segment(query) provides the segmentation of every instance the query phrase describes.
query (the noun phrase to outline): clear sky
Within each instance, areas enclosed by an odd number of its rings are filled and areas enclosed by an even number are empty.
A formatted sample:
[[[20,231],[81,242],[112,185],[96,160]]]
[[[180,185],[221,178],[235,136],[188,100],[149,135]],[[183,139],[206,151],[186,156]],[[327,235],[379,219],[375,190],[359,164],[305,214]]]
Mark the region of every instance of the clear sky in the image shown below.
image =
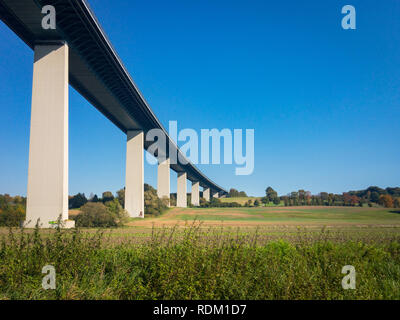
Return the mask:
[[[253,195],[262,195],[269,184],[281,195],[302,188],[315,193],[323,191],[340,193],[347,190],[362,189],[372,185],[383,187],[400,185],[400,1],[338,0],[273,1],[199,0],[140,1],[134,0],[88,0],[98,19],[137,85],[162,123],[168,128],[168,120],[178,120],[178,129],[191,128],[199,131],[203,128],[255,129],[255,170],[251,176],[235,176],[234,165],[197,165],[215,182],[226,188],[233,187]],[[0,193],[26,195],[28,161],[33,52],[10,30],[0,21]],[[109,190],[114,192],[124,186],[125,166],[125,135],[71,88],[70,93],[69,148],[69,194],[84,192],[88,195]],[[354,5],[357,15],[357,30],[343,30],[341,26],[341,8],[347,4]],[[145,164],[145,181],[156,187],[156,167]],[[176,174],[171,172],[172,192],[176,190]]]

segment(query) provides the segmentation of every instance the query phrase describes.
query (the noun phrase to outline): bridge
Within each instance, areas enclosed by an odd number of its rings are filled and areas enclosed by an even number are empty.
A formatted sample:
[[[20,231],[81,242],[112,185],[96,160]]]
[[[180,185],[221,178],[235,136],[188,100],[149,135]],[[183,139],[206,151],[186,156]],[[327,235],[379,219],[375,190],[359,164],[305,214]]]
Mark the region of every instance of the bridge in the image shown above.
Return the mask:
[[[170,198],[170,168],[177,173],[177,207],[187,207],[187,180],[192,181],[191,201],[194,206],[199,206],[200,188],[203,187],[203,197],[209,201],[211,197],[225,196],[228,192],[208,178],[186,158],[164,128],[138,89],[101,27],[86,0],[0,0],[0,19],[11,29],[34,51],[30,138],[27,198],[27,219],[32,227],[39,217],[43,227],[48,227],[50,222],[56,220],[61,213],[63,221],[68,219],[68,92],[69,84],[121,130],[127,135],[125,198],[125,208],[131,217],[143,217],[145,212],[144,207],[144,151],[152,144],[143,138],[150,129],[160,129],[166,135],[167,143],[164,150],[158,150],[158,154],[164,154],[164,159],[159,158],[158,167],[157,192],[160,198]],[[46,29],[42,27],[42,8],[47,5],[54,6],[56,14],[56,29]],[[169,161],[173,157],[179,161]]]

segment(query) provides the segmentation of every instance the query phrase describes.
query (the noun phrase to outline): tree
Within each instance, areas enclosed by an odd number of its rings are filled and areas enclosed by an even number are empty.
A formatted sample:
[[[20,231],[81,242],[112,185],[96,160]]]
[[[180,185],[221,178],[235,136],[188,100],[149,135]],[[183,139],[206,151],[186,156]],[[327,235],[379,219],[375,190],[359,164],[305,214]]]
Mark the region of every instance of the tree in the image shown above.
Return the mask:
[[[380,199],[379,193],[375,191],[373,191],[372,190],[371,195],[370,199],[372,203],[373,202],[378,203],[379,201],[379,197]]]
[[[279,197],[275,197],[277,198],[274,198],[273,202],[275,205],[279,205],[280,204],[280,200]]]
[[[277,193],[272,187],[268,187],[266,190],[266,197],[268,198],[269,202],[273,202],[275,198],[276,199],[278,197]]]
[[[240,195],[239,191],[233,188],[231,188],[228,194],[228,197],[239,197]]]
[[[69,199],[69,209],[74,209],[82,207],[82,206],[88,202],[88,201],[84,193],[79,193]]]
[[[254,206],[257,207],[261,206],[260,205],[260,202],[257,198],[254,202]]]
[[[117,226],[122,226],[128,219],[128,213],[124,210],[119,201],[116,197],[114,199],[105,203],[105,205],[110,213],[111,213],[113,221],[114,221]]]
[[[158,197],[156,189],[154,189],[151,185],[145,184],[144,185],[144,201],[145,213],[148,214],[155,215],[159,215],[164,212],[167,208],[167,203],[163,200],[159,198]],[[175,199],[177,198],[171,196],[171,200]],[[176,199],[175,201],[176,204]]]
[[[265,207],[269,202],[268,196],[267,198],[266,196],[262,198],[261,197],[261,201],[264,205]]]
[[[239,197],[247,197],[247,196],[246,192],[242,191],[239,192]]]
[[[123,188],[117,191],[117,198],[121,206],[124,208],[125,200],[125,188]]]
[[[354,206],[358,204],[362,202],[360,202],[360,197],[359,199],[356,195],[352,195],[350,199],[350,203],[353,207]]]
[[[102,198],[103,203],[110,201],[112,201],[114,198],[114,194],[113,196],[112,192],[108,191],[104,192],[103,191]]]
[[[393,202],[395,208],[400,208],[400,197],[396,197]]]
[[[297,206],[298,204],[298,192],[291,192],[290,196],[291,202],[291,204]]]
[[[343,194],[343,203],[345,206],[349,206],[351,203],[352,197],[349,193],[345,192]]]
[[[379,198],[379,204],[383,205],[385,208],[389,208],[393,207],[393,200],[391,196],[389,195],[381,195]]]

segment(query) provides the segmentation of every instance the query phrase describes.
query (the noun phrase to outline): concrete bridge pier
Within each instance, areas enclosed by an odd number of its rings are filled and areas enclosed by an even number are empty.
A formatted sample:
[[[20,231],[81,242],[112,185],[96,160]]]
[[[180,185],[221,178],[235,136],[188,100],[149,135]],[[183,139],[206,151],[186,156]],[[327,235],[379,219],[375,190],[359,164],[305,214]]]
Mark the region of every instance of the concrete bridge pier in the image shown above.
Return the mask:
[[[68,220],[68,91],[69,85],[68,76],[69,72],[68,59],[69,50],[67,44],[63,42],[50,42],[35,45],[34,50],[33,82],[32,91],[31,116],[28,175],[26,227],[34,227],[40,218],[41,227],[46,228],[53,226],[50,222],[57,221],[60,215],[63,221]],[[73,227],[72,221],[67,221],[68,227]]]
[[[187,206],[187,180],[186,182],[187,177],[187,173],[185,172],[178,172],[177,177],[177,207],[181,207],[186,208]]]
[[[210,201],[210,189],[208,188],[204,188],[203,191],[203,197],[204,197],[206,201]]]
[[[168,200],[168,206],[170,206],[170,159],[166,159],[158,164],[158,168],[157,187],[157,194],[160,199],[164,199],[167,198]]]
[[[194,206],[198,206],[200,205],[199,192],[199,187],[200,185],[198,181],[196,182],[192,182],[191,200],[191,204]]]
[[[144,134],[142,130],[132,130],[127,132],[126,168],[126,177],[125,200],[125,207],[130,217],[137,217],[144,218],[144,145]]]
[[[212,192],[212,197],[218,199],[219,197],[219,193],[217,192],[213,193]]]

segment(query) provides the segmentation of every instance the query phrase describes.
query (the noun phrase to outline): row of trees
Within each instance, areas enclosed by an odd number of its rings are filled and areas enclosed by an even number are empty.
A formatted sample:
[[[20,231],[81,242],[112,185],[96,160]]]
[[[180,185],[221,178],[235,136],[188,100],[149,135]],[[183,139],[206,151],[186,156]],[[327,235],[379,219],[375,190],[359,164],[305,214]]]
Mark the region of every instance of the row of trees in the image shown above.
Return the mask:
[[[284,196],[278,196],[276,191],[271,187],[266,188],[266,196],[261,199],[264,204],[272,203],[277,204],[282,203],[286,206],[320,205],[333,206],[357,206],[370,205],[368,206],[380,205],[388,208],[393,207],[400,208],[400,188],[388,188],[384,189],[374,186],[372,186],[364,190],[345,192],[341,194],[322,192],[316,195],[312,195],[311,192],[301,189],[297,191],[294,191]]]
[[[247,196],[246,192],[242,191],[239,191],[233,188],[231,188],[227,196],[228,197],[232,198],[237,197],[247,197]]]
[[[124,188],[117,191],[115,196],[111,191],[106,191],[102,193],[102,197],[100,198],[96,195],[92,195],[87,199],[84,193],[79,193],[73,196],[69,196],[69,209],[79,209],[87,203],[101,203],[105,204],[111,201],[117,201],[123,209],[124,208],[125,200],[125,188]],[[157,191],[152,186],[148,184],[144,184],[144,203],[146,214],[152,214],[157,215],[163,212],[168,206],[168,199],[159,199],[157,195]],[[171,201],[173,203],[175,199],[172,196]]]
[[[110,191],[106,191],[102,193],[102,197],[100,198],[95,194],[96,195],[91,194],[89,198],[86,197],[84,193],[79,193],[73,196],[69,196],[69,209],[77,209],[81,207],[87,203],[87,202],[91,202],[95,203],[99,202],[104,204],[105,203],[117,199],[121,205],[122,206],[124,206],[125,190],[121,189],[117,191],[116,196]]]

